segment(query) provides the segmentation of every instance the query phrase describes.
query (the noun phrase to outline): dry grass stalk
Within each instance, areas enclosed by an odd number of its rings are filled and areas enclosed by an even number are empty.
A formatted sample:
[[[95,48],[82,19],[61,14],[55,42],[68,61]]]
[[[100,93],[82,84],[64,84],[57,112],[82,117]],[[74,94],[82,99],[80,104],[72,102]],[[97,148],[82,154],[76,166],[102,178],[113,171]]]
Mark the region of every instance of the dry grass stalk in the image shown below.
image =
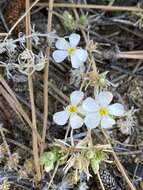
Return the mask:
[[[72,8],[70,9],[75,8],[90,9],[96,9],[106,11],[128,11],[133,12],[131,11],[138,12],[143,12],[143,9],[141,8],[130,6],[115,6],[103,5],[87,4],[77,4],[71,3],[73,4],[69,3],[54,3],[54,7],[57,8]],[[48,3],[42,2],[44,3],[39,3],[36,5],[41,6],[48,6]]]
[[[14,93],[8,85],[1,75],[0,76],[0,83],[3,85],[0,85],[0,92],[9,104],[11,107],[16,113],[24,124],[25,122],[24,121],[28,124],[32,130],[33,130],[39,141],[40,142],[41,142],[41,138],[39,134],[35,128],[33,128],[33,126],[27,114],[24,110],[19,102],[16,97]],[[25,121],[22,120],[25,119],[23,120]]]
[[[105,190],[104,186],[101,179],[99,172],[97,172],[97,175],[101,186],[102,190]]]
[[[49,86],[55,93],[56,94],[62,99],[67,102],[69,103],[70,101],[69,97],[67,96],[61,91],[55,86],[57,85],[55,85],[50,82],[48,82]]]
[[[32,78],[32,74],[31,76],[29,72],[28,77],[28,81],[29,93],[31,105],[32,122],[33,126],[35,129],[36,131],[37,129],[36,112],[35,108],[34,97],[33,83]],[[38,180],[42,179],[41,178],[41,174],[39,162],[39,158],[38,141],[37,137],[34,132],[33,130],[32,132],[32,139],[33,149],[33,153],[35,168],[37,175]],[[27,36],[31,34],[31,28],[30,30],[31,26],[30,15],[30,11],[28,12],[30,5],[30,1],[28,0],[26,0],[26,13],[27,11],[26,20],[26,34]],[[31,39],[29,38],[27,38],[27,49],[32,50],[32,46]]]
[[[28,147],[20,143],[19,142],[12,139],[6,138],[7,142],[8,142],[12,144],[17,146],[18,147],[19,147],[24,150],[28,152],[28,153],[32,155],[32,150]],[[3,130],[4,132],[4,129]]]
[[[10,96],[8,92],[7,94],[7,92],[4,88],[4,87],[0,85],[0,92],[3,96],[5,99],[13,109],[23,123],[24,123],[23,119],[21,115],[18,111],[16,107],[15,102],[11,96]]]
[[[50,47],[48,47],[46,51],[47,56],[48,58],[44,71],[44,116],[43,125],[42,138],[42,142],[43,140],[41,147],[41,155],[43,152],[45,141],[46,133],[47,129],[48,117],[48,85],[49,69],[49,63],[50,59],[49,61],[50,55]],[[49,2],[49,6],[48,21],[48,26],[47,31],[50,32],[51,32],[52,24],[52,13],[54,0],[50,0]]]
[[[135,51],[121,52],[117,54],[117,58],[126,59],[138,59],[142,60],[143,58],[143,51],[141,50],[139,51]]]
[[[125,179],[127,183],[129,188],[132,190],[136,190],[136,189],[130,180],[128,176],[125,171],[125,170],[119,160],[116,154],[113,149],[113,147],[112,149],[112,154],[114,158],[116,164],[120,171],[122,175]],[[112,147],[110,140],[108,135],[105,130],[101,128],[103,134],[108,144],[110,144],[111,146]]]
[[[0,36],[7,36],[8,33],[0,33]]]

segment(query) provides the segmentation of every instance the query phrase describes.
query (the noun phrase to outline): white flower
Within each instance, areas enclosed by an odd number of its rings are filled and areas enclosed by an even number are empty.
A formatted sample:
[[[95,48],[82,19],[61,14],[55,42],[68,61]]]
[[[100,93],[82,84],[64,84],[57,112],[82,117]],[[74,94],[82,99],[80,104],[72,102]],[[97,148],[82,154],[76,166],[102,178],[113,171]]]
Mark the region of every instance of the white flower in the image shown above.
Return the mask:
[[[80,35],[74,33],[69,36],[69,42],[64,39],[65,38],[59,38],[56,43],[55,45],[58,50],[55,50],[53,53],[53,57],[55,61],[55,62],[59,63],[63,61],[66,57],[70,57],[71,59],[72,67],[74,68],[78,68],[82,66],[83,62],[85,62],[88,56],[88,55],[87,51],[81,48],[78,48],[76,47],[80,40]]]
[[[87,127],[90,128],[94,128],[100,125],[101,123],[101,127],[105,128],[112,127],[115,123],[115,121],[112,116],[123,116],[125,111],[124,112],[124,108],[121,104],[117,103],[110,105],[109,105],[113,98],[113,96],[111,92],[105,91],[103,91],[99,93],[97,98],[95,101],[94,99],[89,97],[83,101],[83,108],[86,112],[86,116],[84,121]]]
[[[59,125],[65,125],[69,119],[70,124],[73,129],[81,127],[83,125],[83,121],[84,121],[82,117],[83,114],[80,108],[81,108],[80,106],[80,102],[82,101],[84,94],[83,92],[79,91],[75,91],[71,93],[70,98],[71,104],[66,107],[65,110],[58,112],[53,115],[53,118],[54,122],[58,124]]]

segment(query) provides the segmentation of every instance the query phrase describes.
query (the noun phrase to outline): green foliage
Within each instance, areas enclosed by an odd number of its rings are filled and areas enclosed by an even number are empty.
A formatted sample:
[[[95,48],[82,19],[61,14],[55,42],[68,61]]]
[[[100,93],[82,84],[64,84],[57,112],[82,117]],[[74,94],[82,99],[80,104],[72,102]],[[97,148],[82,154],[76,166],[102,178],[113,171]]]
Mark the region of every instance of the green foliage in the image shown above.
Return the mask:
[[[65,28],[69,30],[70,31],[72,31],[76,29],[76,23],[73,17],[68,11],[64,11],[63,15],[64,19],[64,24]]]
[[[105,159],[106,156],[105,153],[101,150],[92,149],[88,151],[87,150],[86,157],[89,161],[90,160],[91,167],[94,173],[96,174],[97,173],[99,169],[99,165],[101,161]]]
[[[54,163],[60,159],[61,155],[59,151],[59,148],[58,147],[54,147],[51,151],[45,152],[43,154],[40,159],[40,164],[44,166],[45,170],[48,172],[54,168]]]
[[[83,15],[81,16],[80,17],[79,22],[81,26],[86,27],[88,23],[88,21],[87,16]]]
[[[64,19],[64,25],[67,30],[72,31],[77,30],[81,27],[86,27],[88,23],[88,21],[87,16],[84,15],[80,16],[79,20],[77,22],[72,15],[67,11],[64,11],[63,15]]]
[[[98,172],[99,168],[99,163],[101,162],[97,161],[99,160],[93,159],[91,161],[91,167],[94,173],[96,174]]]

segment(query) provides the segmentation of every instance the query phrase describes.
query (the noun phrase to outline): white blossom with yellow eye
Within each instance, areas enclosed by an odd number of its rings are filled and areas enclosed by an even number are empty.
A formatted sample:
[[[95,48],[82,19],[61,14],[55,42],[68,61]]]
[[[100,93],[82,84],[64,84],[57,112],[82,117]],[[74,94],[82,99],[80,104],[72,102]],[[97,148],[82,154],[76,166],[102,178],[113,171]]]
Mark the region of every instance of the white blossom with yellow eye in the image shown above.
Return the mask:
[[[58,112],[53,115],[53,119],[56,124],[61,125],[65,125],[68,121],[69,120],[70,125],[73,129],[78,128],[82,126],[84,121],[82,116],[83,116],[84,113],[82,112],[80,104],[83,99],[84,95],[84,93],[80,91],[75,91],[73,92],[72,92],[70,96],[70,100],[71,104],[66,107],[65,110]]]
[[[65,60],[66,57],[70,57],[72,66],[74,68],[78,68],[82,66],[83,64],[87,59],[88,55],[87,51],[81,48],[78,48],[76,47],[80,40],[80,35],[74,33],[69,36],[69,42],[67,41],[63,38],[59,38],[56,43],[55,45],[58,50],[55,50],[53,53],[53,57],[55,61],[55,62],[59,63]]]
[[[98,95],[95,101],[94,99],[89,97],[83,101],[83,108],[85,111],[86,115],[84,121],[87,127],[90,128],[95,128],[101,124],[101,127],[106,128],[112,127],[115,123],[115,121],[112,116],[123,116],[125,111],[123,105],[118,103],[115,103],[111,105],[109,105],[113,98],[113,96],[111,92],[105,91],[101,91]]]

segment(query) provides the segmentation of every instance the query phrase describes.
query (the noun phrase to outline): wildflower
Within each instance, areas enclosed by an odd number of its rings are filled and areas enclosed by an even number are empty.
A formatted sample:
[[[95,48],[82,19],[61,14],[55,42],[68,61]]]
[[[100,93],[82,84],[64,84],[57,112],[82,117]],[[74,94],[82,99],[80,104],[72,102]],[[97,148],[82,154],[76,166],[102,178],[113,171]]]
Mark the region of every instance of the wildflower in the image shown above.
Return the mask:
[[[26,174],[33,174],[34,172],[34,161],[31,159],[29,159],[25,161],[24,166],[23,168]]]
[[[14,170],[12,169],[17,170],[20,157],[19,157],[18,153],[13,153],[7,160],[7,168],[10,170]]]
[[[41,71],[45,66],[47,59],[42,53],[41,51],[39,55],[32,54],[34,53],[30,50],[27,49],[25,50],[20,54],[18,58],[19,66],[19,71],[22,73],[27,75],[28,74],[32,74],[36,71]]]
[[[138,110],[133,108],[133,106],[131,109],[127,111],[124,115],[125,115],[125,118],[121,119],[120,118],[117,122],[117,126],[119,126],[120,130],[123,134],[130,135],[132,135],[130,134],[134,131],[134,127],[135,127],[137,123],[137,119],[135,115],[135,114]]]
[[[124,112],[124,108],[121,104],[117,103],[110,105],[109,105],[113,98],[113,96],[111,92],[105,91],[103,91],[99,93],[97,98],[95,101],[94,99],[89,97],[85,100],[83,102],[83,108],[86,112],[86,116],[84,121],[87,127],[90,128],[94,128],[101,124],[101,127],[106,128],[110,127],[115,124],[115,121],[112,116],[123,116]]]
[[[65,38],[59,38],[56,43],[55,45],[58,50],[55,50],[53,53],[53,57],[55,61],[55,62],[59,63],[65,60],[66,57],[70,57],[72,66],[74,68],[79,68],[83,63],[84,62],[85,62],[88,56],[88,55],[87,51],[81,48],[78,48],[76,47],[80,40],[80,35],[74,33],[69,36],[69,42],[64,39]]]
[[[54,122],[58,124],[59,125],[65,125],[69,119],[70,124],[73,129],[81,127],[83,124],[83,120],[82,116],[83,114],[80,108],[81,108],[80,103],[82,101],[84,94],[83,92],[79,91],[75,91],[71,93],[70,98],[71,104],[66,107],[64,111],[61,111],[54,114],[53,118]]]
[[[87,83],[91,85],[89,86],[93,86],[97,88],[104,89],[102,88],[107,88],[109,86],[117,87],[118,85],[119,84],[114,84],[109,81],[106,76],[107,76],[108,72],[109,71],[102,72],[104,73],[100,73],[92,71],[88,73],[87,81],[88,79],[89,83]]]
[[[38,57],[37,55],[38,61],[39,62],[35,64],[35,69],[36,71],[40,71],[43,70],[47,61],[47,59],[42,53],[41,51]]]
[[[22,73],[27,75],[28,73],[33,74],[35,68],[34,67],[34,55],[32,51],[27,49],[25,50],[20,54],[18,58],[19,66],[19,71]]]

